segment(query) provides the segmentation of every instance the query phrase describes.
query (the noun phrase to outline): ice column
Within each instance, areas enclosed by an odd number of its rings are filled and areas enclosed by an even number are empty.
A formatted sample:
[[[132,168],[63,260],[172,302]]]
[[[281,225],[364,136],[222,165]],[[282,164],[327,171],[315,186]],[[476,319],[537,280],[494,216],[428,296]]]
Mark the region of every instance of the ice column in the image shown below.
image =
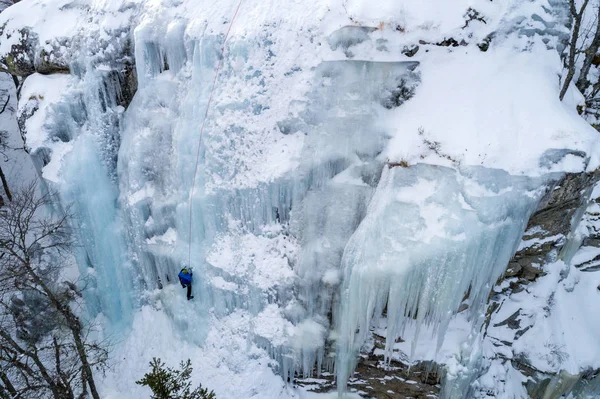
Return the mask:
[[[119,91],[118,79],[114,73],[98,69],[92,65],[73,65],[74,84],[58,103],[52,106],[44,128],[54,140],[69,143],[70,149],[61,162],[59,181],[47,182],[60,193],[62,202],[73,215],[71,222],[74,226],[77,244],[74,249],[81,275],[88,287],[85,293],[90,316],[94,317],[102,313],[118,331],[129,322],[133,303],[132,272],[130,263],[126,256],[126,241],[122,230],[117,200],[116,164],[120,138],[121,117],[123,108],[118,105]]]

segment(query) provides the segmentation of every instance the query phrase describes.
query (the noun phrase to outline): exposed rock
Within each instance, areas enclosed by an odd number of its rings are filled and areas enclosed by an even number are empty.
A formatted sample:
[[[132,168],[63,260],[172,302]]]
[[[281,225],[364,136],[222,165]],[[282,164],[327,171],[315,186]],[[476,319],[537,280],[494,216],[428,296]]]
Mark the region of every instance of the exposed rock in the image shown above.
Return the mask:
[[[465,25],[461,28],[463,29],[467,28],[471,22],[476,21],[484,23],[482,24],[487,24],[486,20],[483,17],[478,11],[470,7],[469,7],[467,11],[464,16],[465,20]]]
[[[586,237],[582,242],[582,246],[589,246],[600,247],[600,239],[595,237]]]
[[[448,47],[468,46],[468,42],[462,38],[459,43],[459,41],[452,37],[448,38],[444,38],[441,42],[431,43],[423,40],[419,40],[418,44],[424,45],[433,44],[437,46]]]
[[[509,287],[511,293],[516,293],[520,292],[524,290],[524,287],[523,280],[516,280],[510,282]]]
[[[575,174],[571,173],[566,174],[556,186],[553,190],[548,193],[540,202],[538,207],[539,211],[545,211],[559,207],[568,202],[576,200],[580,201],[582,200],[581,195],[585,190],[591,188],[600,178],[600,171],[596,171],[592,173],[579,173]],[[535,213],[530,221],[529,225],[532,225],[536,221],[535,217],[537,213]],[[563,229],[568,229],[570,226],[562,226]]]
[[[482,42],[481,42],[477,45],[482,52],[486,52],[488,50],[492,40],[494,36],[494,34],[490,34],[484,38]]]
[[[14,76],[26,77],[36,72],[43,74],[64,73],[70,72],[65,52],[67,48],[71,48],[72,44],[70,40],[64,39],[60,42],[46,45],[53,47],[49,52],[45,47],[40,46],[37,34],[29,28],[25,27],[16,32],[4,32],[4,29],[0,29],[0,39],[4,36],[8,38],[17,33],[20,37],[18,43],[12,45],[10,51],[0,56],[0,71],[6,72]]]
[[[404,46],[403,51],[402,49],[402,54],[406,55],[408,57],[412,57],[419,51],[420,47],[417,45],[413,45],[411,46]]]
[[[459,308],[457,312],[458,313],[460,313],[468,309],[469,309],[469,304],[467,303],[462,303]]]
[[[600,370],[590,370],[574,375],[563,370],[553,375],[541,372],[529,367],[524,366],[524,364],[519,362],[513,362],[523,374],[529,377],[525,385],[529,396],[532,399],[560,398],[570,394],[574,397],[592,397],[587,395],[595,394],[593,398],[597,395],[600,384]]]
[[[595,256],[595,257],[588,261],[578,264],[577,267],[583,269],[581,270],[589,271],[598,270],[598,268],[600,264],[600,255]],[[598,247],[598,245],[586,245],[584,246]]]
[[[348,384],[361,392],[361,396],[372,398],[433,398],[438,397],[440,388],[438,375],[433,371],[428,369],[433,365],[423,363],[417,364],[409,369],[407,365],[393,361],[387,367],[382,359],[372,355],[360,361],[353,378],[357,378],[354,383]]]
[[[517,275],[520,277],[520,281],[525,280],[525,282],[529,281],[533,281],[539,276],[544,274],[543,270],[536,263],[530,263],[526,260],[522,259],[519,261],[524,261],[528,263],[524,263],[521,272]]]
[[[70,72],[69,66],[66,64],[65,59],[61,54],[60,56],[60,50],[56,49],[55,51],[49,53],[43,48],[38,55],[35,60],[35,71],[42,74],[66,73]]]
[[[114,66],[115,69],[111,71],[110,78],[113,82],[114,86],[119,88],[117,102],[117,104],[127,108],[131,102],[137,90],[138,86],[137,73],[133,56],[131,53],[131,46],[127,44],[124,50],[125,52],[122,58],[119,58]]]
[[[517,262],[511,261],[508,266],[507,271],[506,269],[505,276],[506,278],[511,277],[517,276],[521,271],[524,268]]]
[[[0,38],[2,38],[5,34],[7,38],[14,34],[20,35],[19,38],[18,43],[12,45],[10,51],[0,57],[0,71],[10,73],[8,74],[19,76],[27,76],[35,72],[34,61],[35,58],[33,42],[37,40],[37,36],[30,31],[29,28],[23,28],[16,32],[11,33],[5,32],[5,26],[0,28]]]
[[[137,90],[137,77],[131,41],[131,25],[124,25],[108,31],[100,21],[111,17],[109,13],[99,13],[90,17],[98,20],[98,32],[88,32],[88,35],[79,35],[76,30],[69,32],[70,36],[64,37],[51,37],[42,43],[36,31],[37,26],[14,28],[9,21],[0,27],[0,41],[10,39],[13,43],[8,51],[0,54],[0,71],[10,73],[15,80],[16,84],[21,85],[17,77],[24,79],[34,73],[46,74],[71,73],[71,67],[75,75],[81,75],[89,68],[99,68],[103,71],[109,70],[114,76],[109,77],[119,89],[117,103],[127,108]],[[84,4],[74,3],[65,5],[62,10],[68,9],[86,16],[90,6]],[[88,40],[97,33],[98,38]],[[79,61],[83,58],[87,59],[84,64]]]
[[[531,217],[523,237],[523,243],[508,266],[504,278],[518,277],[518,284],[525,284],[536,280],[539,276],[544,275],[542,265],[546,263],[548,256],[553,252],[560,251],[566,243],[566,238],[571,230],[574,215],[582,205],[585,199],[583,193],[595,184],[600,179],[600,172],[593,173],[567,174],[544,196],[538,205],[538,209]],[[511,291],[515,290],[515,284],[511,283]]]
[[[501,326],[506,325],[511,329],[515,330],[520,328],[520,325],[519,318],[521,310],[519,309],[505,320],[499,323],[495,324],[494,323],[494,327],[498,327]]]
[[[451,46],[452,47],[457,47],[463,44],[459,44],[459,42],[455,39],[451,37],[450,38],[446,38],[440,42],[436,43],[436,45],[441,46],[447,47]],[[466,46],[466,41],[465,44]]]
[[[24,147],[25,151],[29,152],[29,149],[27,145],[26,136],[27,134],[26,121],[34,115],[38,111],[39,107],[39,101],[37,97],[33,97],[26,100],[26,105],[27,106],[23,107],[23,111],[18,114],[17,118],[17,122],[19,127],[20,133],[23,139]]]
[[[516,332],[515,335],[514,339],[515,341],[517,340],[530,329],[533,327],[531,326],[529,326]],[[512,346],[512,343],[511,344]]]
[[[508,318],[502,311],[503,306],[510,296],[522,292],[530,284],[546,274],[544,266],[558,259],[568,246],[572,230],[595,226],[595,212],[583,212],[588,207],[590,191],[599,180],[600,174],[597,170],[593,173],[567,174],[552,185],[538,205],[538,210],[531,216],[519,250],[508,265],[506,272],[490,299],[486,316],[486,335],[493,328],[503,327],[514,331],[514,336],[510,341],[494,339],[493,343],[498,348],[495,357],[501,364],[507,361],[527,379],[524,385],[530,398],[556,398],[570,394],[578,398],[577,392],[598,392],[589,389],[591,385],[600,383],[595,381],[600,370],[592,370],[574,376],[560,369],[560,365],[569,355],[559,347],[550,342],[547,349],[552,362],[559,367],[556,373],[544,372],[533,367],[531,361],[521,352],[514,353],[512,347],[529,330],[535,326],[535,320],[527,311],[523,314],[521,307],[511,312]],[[600,245],[600,237],[596,237],[597,232],[591,228],[589,237],[580,241],[593,247]],[[550,312],[553,301],[552,293],[542,311]],[[593,259],[578,266],[583,268],[585,264],[594,264],[595,258]],[[494,316],[504,314],[502,318],[494,320]],[[592,218],[591,222],[586,224],[586,220]]]
[[[567,174],[560,180],[556,182],[538,204],[538,210],[531,216],[520,248],[509,263],[505,273],[499,283],[506,279],[512,279],[505,289],[501,290],[503,294],[517,293],[523,290],[524,286],[534,281],[539,277],[545,274],[542,267],[552,254],[556,255],[566,244],[566,238],[571,230],[574,216],[577,211],[583,204],[585,200],[583,193],[591,188],[600,178],[600,172],[593,173]]]
[[[118,103],[126,108],[128,107],[137,91],[138,85],[137,75],[134,63],[126,63],[124,67],[123,73],[120,75],[121,77],[120,81],[121,93]]]
[[[420,362],[409,367],[404,363],[394,360],[387,364],[382,356],[376,355],[375,349],[385,347],[384,338],[374,335],[375,341],[374,349],[368,354],[363,354],[360,358],[356,369],[348,384],[349,391],[357,393],[362,397],[371,398],[392,398],[396,399],[403,398],[438,398],[440,391],[440,376],[437,371],[438,365],[428,362]],[[335,390],[336,386],[333,375],[326,373],[315,379],[300,379],[296,381],[297,385],[308,388],[314,392],[330,392]]]

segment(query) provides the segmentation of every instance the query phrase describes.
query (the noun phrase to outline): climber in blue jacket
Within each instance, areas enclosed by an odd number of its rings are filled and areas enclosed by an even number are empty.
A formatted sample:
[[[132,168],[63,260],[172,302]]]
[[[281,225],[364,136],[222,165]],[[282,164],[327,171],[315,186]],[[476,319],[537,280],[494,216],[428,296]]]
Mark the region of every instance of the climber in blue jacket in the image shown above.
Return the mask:
[[[187,299],[189,300],[193,298],[192,293],[192,275],[193,275],[192,271],[184,267],[180,272],[178,276],[181,284],[183,288],[187,288]]]

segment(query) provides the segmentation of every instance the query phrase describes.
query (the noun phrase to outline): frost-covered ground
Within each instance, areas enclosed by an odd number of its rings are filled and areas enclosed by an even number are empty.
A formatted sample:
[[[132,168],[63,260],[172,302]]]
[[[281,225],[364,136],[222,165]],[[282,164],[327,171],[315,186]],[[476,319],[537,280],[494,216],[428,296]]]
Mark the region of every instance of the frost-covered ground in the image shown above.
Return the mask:
[[[337,360],[338,379],[345,380],[374,323],[387,338],[387,356],[404,353],[403,361],[432,360],[445,365],[457,381],[476,372],[478,357],[488,349],[477,333],[490,289],[504,271],[548,182],[567,172],[593,171],[600,166],[598,135],[575,111],[580,95],[572,88],[564,102],[558,101],[561,41],[568,35],[562,3],[514,0],[504,3],[476,0],[379,1],[345,0],[242,2],[234,22],[237,1],[24,0],[0,14],[0,54],[16,72],[26,74],[17,109],[28,146],[46,183],[57,189],[78,215],[81,246],[78,256],[80,271],[96,282],[87,299],[91,315],[105,321],[106,334],[116,339],[112,368],[102,383],[103,396],[140,398],[146,391],[135,385],[153,356],[174,364],[191,357],[195,369],[193,377],[216,392],[218,398],[309,398],[313,395],[285,384],[281,377],[313,376],[315,364],[327,370]],[[527,311],[534,315],[553,292],[558,305],[554,318],[537,323],[519,342],[525,352],[545,354],[539,337],[557,332],[567,314],[578,327],[590,333],[585,345],[597,346],[595,321],[569,311],[596,283],[571,274],[565,288],[557,287],[558,263],[531,290],[511,297],[512,301],[529,301]],[[598,353],[570,346],[575,339],[564,338],[574,355],[562,369],[572,373],[599,365]],[[187,302],[175,279],[182,263],[187,262],[189,247],[195,282],[195,301]],[[224,37],[232,26],[209,109],[208,103]],[[469,310],[454,316],[468,290],[471,294]],[[190,194],[200,139],[200,165],[194,192]],[[517,388],[504,391],[507,398],[521,393]],[[504,369],[501,378],[519,380]],[[469,19],[472,9],[485,21]],[[190,233],[190,195],[193,208]]]

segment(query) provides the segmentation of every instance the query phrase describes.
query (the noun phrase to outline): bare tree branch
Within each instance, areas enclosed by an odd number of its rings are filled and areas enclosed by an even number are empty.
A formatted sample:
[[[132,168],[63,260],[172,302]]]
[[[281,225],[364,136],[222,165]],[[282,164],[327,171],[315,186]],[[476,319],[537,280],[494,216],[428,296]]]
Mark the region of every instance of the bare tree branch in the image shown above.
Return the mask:
[[[80,301],[82,289],[72,282],[59,282],[62,266],[60,261],[72,245],[71,232],[68,223],[68,213],[58,217],[42,217],[43,209],[54,202],[53,192],[37,196],[35,181],[27,186],[16,191],[12,202],[6,205],[0,215],[0,362],[11,364],[18,386],[11,384],[20,393],[38,386],[50,391],[55,398],[74,399],[76,391],[79,398],[87,397],[88,391],[93,399],[99,399],[92,370],[94,366],[102,367],[106,364],[108,351],[102,344],[89,339],[89,331],[71,306]]]
[[[576,64],[577,44],[580,34],[582,18],[589,2],[589,0],[584,0],[584,1],[579,11],[576,10],[575,0],[569,0],[569,6],[571,17],[573,21],[573,25],[572,34],[570,42],[569,54],[567,62],[567,74],[563,82],[563,85],[558,98],[562,101],[575,74]]]
[[[11,201],[12,201],[12,195],[8,185],[8,182],[3,171],[1,165],[0,167],[0,179],[2,182],[3,188],[8,200]]]
[[[2,114],[6,109],[9,103],[10,99],[10,95],[8,95],[6,100],[4,104],[0,110],[0,114]]]
[[[580,71],[579,77],[576,83],[577,88],[585,95],[585,93],[590,84],[589,80],[587,78],[594,59],[596,56],[600,47],[600,6],[598,6],[596,16],[596,22],[595,33],[591,43],[588,48],[584,51],[585,57],[582,67]]]

